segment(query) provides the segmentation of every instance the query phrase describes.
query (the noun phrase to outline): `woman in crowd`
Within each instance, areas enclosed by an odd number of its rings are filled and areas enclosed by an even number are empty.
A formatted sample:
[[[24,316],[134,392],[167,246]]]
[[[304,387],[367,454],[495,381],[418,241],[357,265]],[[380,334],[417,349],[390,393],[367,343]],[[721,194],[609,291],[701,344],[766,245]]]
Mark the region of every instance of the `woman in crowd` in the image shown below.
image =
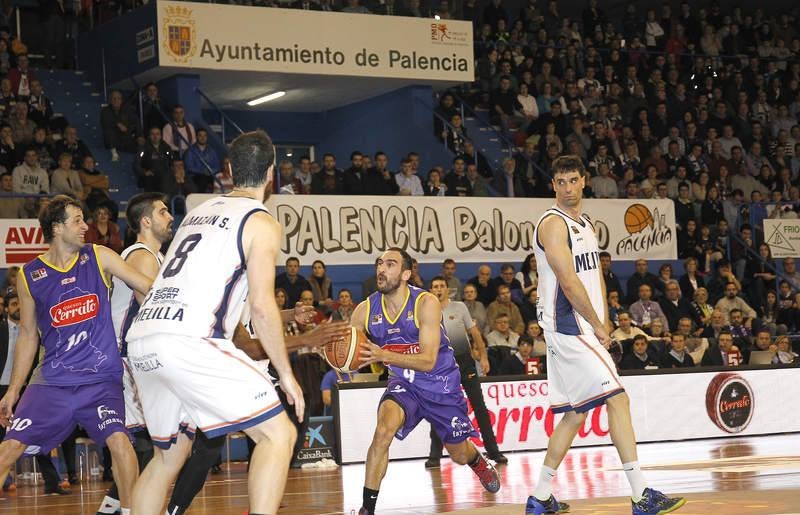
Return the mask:
[[[320,260],[315,260],[312,264],[312,273],[309,282],[313,295],[313,301],[315,306],[329,306],[333,304],[332,295],[333,287],[332,282],[326,274],[326,265]]]
[[[113,250],[118,253],[121,252],[123,244],[121,238],[119,228],[115,223],[110,220],[110,210],[105,206],[101,205],[94,210],[93,219],[88,225],[88,230],[85,236],[86,243],[93,243],[105,246]]]
[[[698,260],[694,257],[689,257],[684,261],[685,273],[679,280],[679,284],[683,297],[687,299],[694,297],[694,292],[699,288],[704,286],[704,279],[698,272]]]
[[[704,287],[698,287],[694,292],[693,300],[691,304],[692,315],[693,321],[696,327],[709,327],[711,320],[711,316],[714,310],[713,306],[708,303],[708,290]]]
[[[522,296],[525,297],[533,290],[537,289],[538,279],[537,265],[536,262],[535,255],[532,253],[527,255],[520,267],[520,271],[515,274],[515,278],[522,286]]]
[[[474,285],[468,283],[464,286],[462,294],[464,303],[467,307],[470,314],[475,323],[478,327],[482,334],[486,334],[487,328],[487,317],[486,310],[483,304],[477,300],[477,290]]]
[[[351,291],[348,289],[343,289],[339,291],[338,300],[338,305],[333,313],[333,320],[349,321],[355,306],[352,297]]]
[[[786,332],[787,329],[785,325],[780,325],[777,323],[779,307],[777,295],[774,291],[769,290],[766,294],[760,305],[755,306],[763,327],[767,328],[773,336],[778,332]]]
[[[532,356],[546,356],[546,343],[543,335],[543,331],[536,320],[529,320],[526,325],[526,334],[530,337],[533,342],[533,349],[531,353]]]
[[[747,288],[750,301],[752,305],[759,305],[763,303],[765,298],[767,289],[774,288],[775,280],[776,276],[774,270],[773,262],[769,245],[763,243],[758,246],[758,257],[748,256],[745,270],[745,276],[740,279],[743,285],[743,288]]]
[[[724,218],[722,203],[719,193],[719,189],[717,185],[713,184],[707,187],[706,192],[706,196],[701,207],[701,221],[703,225],[716,226],[720,220]]]
[[[792,350],[791,343],[788,336],[782,335],[777,338],[776,342],[777,348],[777,352],[771,363],[776,364],[788,364],[797,363],[799,355]]]
[[[442,181],[440,170],[434,168],[429,171],[427,181],[424,186],[425,196],[445,196],[447,188],[446,186]]]

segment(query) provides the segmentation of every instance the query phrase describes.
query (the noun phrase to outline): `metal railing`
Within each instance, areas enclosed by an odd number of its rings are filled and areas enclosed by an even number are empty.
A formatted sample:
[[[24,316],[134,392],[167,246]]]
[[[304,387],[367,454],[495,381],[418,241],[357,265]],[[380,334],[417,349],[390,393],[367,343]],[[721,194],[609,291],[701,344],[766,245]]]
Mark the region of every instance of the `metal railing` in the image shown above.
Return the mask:
[[[226,121],[234,127],[240,135],[244,133],[243,129],[220,108],[199,88],[195,88],[195,92],[203,99],[221,116],[221,136],[223,144],[227,144],[226,133],[226,127],[225,125]]]

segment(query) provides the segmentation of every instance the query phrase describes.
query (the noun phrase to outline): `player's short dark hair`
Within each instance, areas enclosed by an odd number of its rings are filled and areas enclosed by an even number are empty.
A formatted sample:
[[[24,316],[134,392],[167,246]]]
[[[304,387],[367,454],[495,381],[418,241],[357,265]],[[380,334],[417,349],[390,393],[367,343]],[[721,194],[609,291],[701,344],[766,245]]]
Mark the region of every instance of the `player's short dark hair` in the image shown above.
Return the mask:
[[[385,250],[388,251],[398,252],[401,256],[401,271],[410,270],[412,269],[413,259],[407,251],[401,248],[397,247],[391,247]]]
[[[144,192],[136,195],[130,199],[126,211],[126,219],[128,226],[133,232],[138,234],[141,229],[140,225],[142,217],[146,216],[151,217],[153,212],[154,203],[158,201],[166,202],[165,197],[162,193],[154,192]]]
[[[554,160],[551,166],[551,176],[554,177],[559,174],[563,174],[575,172],[585,175],[585,168],[581,159],[575,155],[566,155],[558,157]]]
[[[275,163],[275,148],[271,139],[264,131],[258,130],[245,133],[237,137],[231,144],[229,152],[233,182],[235,186],[246,187],[259,186],[265,182],[268,168],[273,167]]]
[[[44,239],[46,243],[51,243],[53,238],[53,225],[57,223],[64,223],[67,219],[67,206],[73,206],[82,211],[82,205],[77,200],[65,195],[57,195],[51,199],[50,203],[39,212],[39,222],[42,229]]]

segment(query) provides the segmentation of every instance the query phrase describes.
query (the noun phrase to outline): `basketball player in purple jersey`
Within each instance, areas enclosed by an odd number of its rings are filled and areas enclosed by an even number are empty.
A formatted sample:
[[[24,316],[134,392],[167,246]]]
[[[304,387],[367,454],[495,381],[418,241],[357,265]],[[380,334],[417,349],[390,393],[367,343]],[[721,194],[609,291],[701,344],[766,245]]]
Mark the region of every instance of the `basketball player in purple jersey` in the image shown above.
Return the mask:
[[[389,448],[394,437],[403,440],[423,419],[429,422],[447,449],[452,460],[459,464],[468,464],[478,477],[485,489],[493,493],[500,489],[499,476],[493,467],[478,451],[468,438],[477,435],[468,417],[465,396],[461,389],[460,374],[442,322],[441,306],[437,298],[425,290],[407,284],[411,277],[412,259],[403,249],[390,248],[376,261],[377,291],[356,307],[351,318],[351,325],[364,329],[372,343],[360,353],[368,364],[381,362],[387,365],[390,375],[387,388],[379,404],[376,430],[367,456],[363,503],[358,515],[373,515],[381,482],[387,470]]]
[[[48,452],[59,444],[80,424],[99,445],[108,445],[113,459],[113,475],[119,487],[123,515],[129,513],[132,490],[138,473],[136,457],[125,426],[125,410],[122,387],[122,366],[111,317],[109,276],[116,276],[139,292],[146,293],[152,282],[129,266],[109,248],[83,243],[87,227],[80,204],[67,196],[56,196],[39,216],[44,239],[50,244],[49,250],[22,267],[18,281],[21,316],[11,381],[8,391],[0,402],[0,423],[10,426],[5,440],[0,446],[0,485],[12,464],[24,453]],[[21,398],[19,394],[37,351],[39,332],[44,350],[44,357]],[[19,398],[16,413],[11,413]]]

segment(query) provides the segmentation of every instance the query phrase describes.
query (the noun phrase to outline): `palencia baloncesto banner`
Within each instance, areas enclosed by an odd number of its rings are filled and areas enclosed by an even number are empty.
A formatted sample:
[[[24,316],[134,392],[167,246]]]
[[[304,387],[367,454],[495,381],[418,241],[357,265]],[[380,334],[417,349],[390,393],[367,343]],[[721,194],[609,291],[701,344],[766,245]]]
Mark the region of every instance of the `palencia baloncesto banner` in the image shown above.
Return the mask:
[[[463,21],[324,12],[200,3],[160,1],[158,7],[159,62],[162,66],[330,75],[342,75],[449,81],[474,81],[471,23]]]
[[[394,246],[405,248],[420,262],[440,262],[447,258],[454,258],[461,262],[517,262],[533,251],[535,223],[544,211],[553,205],[553,199],[471,198],[457,198],[345,196],[273,195],[266,205],[283,227],[282,253],[285,257],[297,255],[305,265],[318,258],[332,264],[371,264],[380,252]],[[674,206],[671,200],[585,200],[584,209],[593,222],[601,250],[608,251],[615,260],[632,260],[642,257],[649,259],[675,259],[677,238],[675,225]],[[188,202],[190,209],[212,195],[191,195]]]

